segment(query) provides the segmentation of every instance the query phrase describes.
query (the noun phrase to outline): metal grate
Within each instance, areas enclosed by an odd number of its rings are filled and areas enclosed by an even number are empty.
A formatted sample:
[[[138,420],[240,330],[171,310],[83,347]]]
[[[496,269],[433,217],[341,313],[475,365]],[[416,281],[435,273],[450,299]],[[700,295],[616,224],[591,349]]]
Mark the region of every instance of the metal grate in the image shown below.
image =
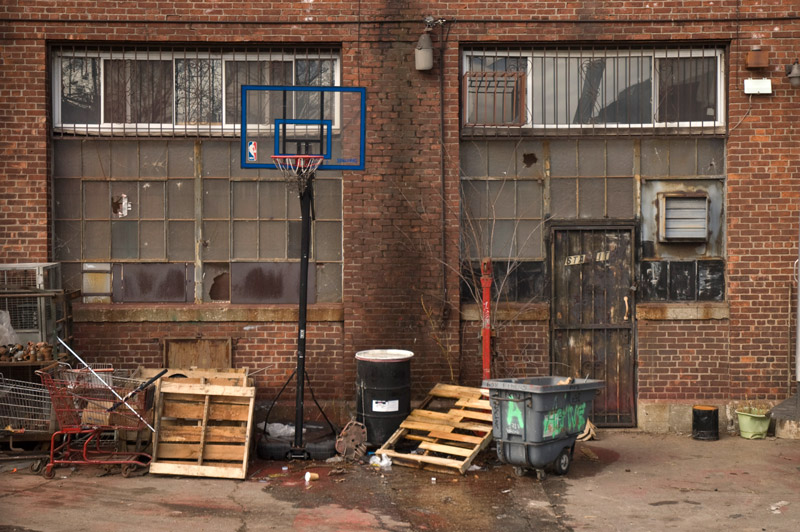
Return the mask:
[[[17,264],[6,264],[0,265],[0,291],[13,291],[37,289],[39,290],[54,289],[60,288],[59,263],[19,263]]]
[[[625,135],[722,134],[726,133],[724,92],[725,66],[723,45],[714,44],[700,45],[692,43],[684,46],[589,46],[549,47],[526,45],[503,47],[467,46],[462,49],[462,136],[565,135]]]
[[[86,46],[56,46],[53,51],[53,85],[54,133],[58,136],[238,136],[241,122],[240,86],[245,85],[282,85],[331,86],[340,84],[339,49],[327,46],[266,47],[197,47],[145,46],[106,47]]]

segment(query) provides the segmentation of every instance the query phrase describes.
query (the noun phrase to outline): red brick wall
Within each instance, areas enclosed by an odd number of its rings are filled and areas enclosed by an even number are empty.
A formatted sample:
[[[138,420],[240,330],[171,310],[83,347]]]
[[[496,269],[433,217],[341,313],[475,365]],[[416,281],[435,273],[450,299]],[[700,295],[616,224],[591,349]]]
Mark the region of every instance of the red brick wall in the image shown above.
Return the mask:
[[[640,320],[637,324],[639,357],[638,378],[639,400],[664,402],[672,400],[719,400],[724,401],[729,397],[728,324],[726,320],[713,320],[709,321],[693,320],[657,321]]]
[[[549,336],[548,323],[544,321],[515,321],[498,324],[492,344],[492,357],[491,362],[492,378],[517,378],[549,375]],[[482,354],[481,321],[469,321],[462,324],[461,350],[461,384],[469,386],[480,386],[482,381]]]
[[[781,394],[787,377],[786,332],[790,328],[788,289],[792,264],[797,255],[800,133],[798,117],[800,90],[789,88],[782,68],[799,56],[800,16],[796,0],[694,2],[665,0],[514,2],[361,2],[353,5],[337,1],[250,3],[137,3],[36,0],[7,0],[0,11],[0,263],[48,260],[48,116],[47,43],[96,41],[165,42],[342,42],[344,85],[366,85],[369,94],[367,171],[344,176],[344,322],[340,325],[314,325],[308,339],[316,351],[315,334],[323,329],[341,339],[329,346],[337,360],[329,369],[344,385],[328,392],[348,398],[354,378],[353,354],[360,349],[391,347],[415,351],[412,367],[416,394],[438,380],[449,380],[453,356],[460,360],[458,380],[473,384],[480,359],[458,323],[458,281],[450,269],[443,284],[442,258],[452,266],[458,255],[458,122],[459,42],[678,42],[709,39],[729,44],[729,136],[727,156],[727,296],[730,303],[729,344],[717,335],[719,322],[640,323],[641,397],[690,397],[711,356],[732,397]],[[149,340],[167,332],[223,335],[228,324],[207,324],[139,325],[141,334],[131,339],[120,325],[79,324],[75,330],[80,348],[101,349],[99,357],[122,356],[125,363],[158,363],[158,344]],[[264,325],[244,335],[234,357],[253,357],[254,367],[277,361],[285,366],[260,381],[271,386],[283,380],[295,342],[284,325]],[[516,346],[500,352],[510,372],[530,365],[537,372],[546,358],[547,324],[522,324],[498,339]],[[427,14],[447,20],[445,62],[440,64],[438,53],[442,32],[434,30],[435,66],[431,73],[413,70],[413,48]],[[756,72],[744,69],[744,55],[756,44],[769,53],[770,67]],[[771,78],[774,93],[750,98],[741,93],[744,78]],[[439,73],[444,72],[445,135],[443,145],[439,137]],[[688,335],[678,348],[661,340],[666,332]],[[533,360],[524,354],[529,341],[536,346]],[[444,186],[440,183],[442,146],[445,160]],[[422,302],[432,310],[433,323],[422,311]],[[131,344],[139,356],[128,355]],[[669,377],[658,373],[667,365]],[[282,355],[262,355],[272,349]]]
[[[89,364],[110,363],[119,368],[135,369],[140,366],[162,367],[164,339],[172,338],[232,338],[232,367],[237,368],[248,368],[248,373],[254,376],[260,399],[272,401],[285,383],[289,383],[280,398],[281,405],[294,404],[296,391],[296,378],[289,380],[296,367],[297,324],[286,322],[265,324],[234,322],[206,323],[129,323],[79,323],[75,325],[73,349]],[[342,349],[343,337],[341,324],[333,322],[309,323],[306,351],[306,367],[314,394],[326,407],[326,412],[329,416],[336,413],[340,419],[348,420],[343,404],[330,405],[333,399],[355,399],[355,379],[345,380],[345,375],[355,371],[354,357],[345,356]],[[318,409],[308,397],[305,407],[309,415],[319,415]],[[328,412],[327,408],[334,408],[336,412]]]

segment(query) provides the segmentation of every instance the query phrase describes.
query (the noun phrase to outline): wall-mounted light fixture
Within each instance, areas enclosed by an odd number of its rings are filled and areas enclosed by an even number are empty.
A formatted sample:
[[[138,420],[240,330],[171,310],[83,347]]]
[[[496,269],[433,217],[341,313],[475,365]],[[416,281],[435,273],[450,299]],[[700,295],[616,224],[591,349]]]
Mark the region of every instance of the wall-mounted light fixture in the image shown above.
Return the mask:
[[[800,88],[800,63],[797,59],[792,65],[786,66],[786,74],[789,79],[790,85],[796,88]]]
[[[415,49],[415,69],[421,71],[431,70],[433,66],[433,44],[430,34],[435,23],[434,19],[430,16],[426,16],[424,20],[426,27],[419,39]]]

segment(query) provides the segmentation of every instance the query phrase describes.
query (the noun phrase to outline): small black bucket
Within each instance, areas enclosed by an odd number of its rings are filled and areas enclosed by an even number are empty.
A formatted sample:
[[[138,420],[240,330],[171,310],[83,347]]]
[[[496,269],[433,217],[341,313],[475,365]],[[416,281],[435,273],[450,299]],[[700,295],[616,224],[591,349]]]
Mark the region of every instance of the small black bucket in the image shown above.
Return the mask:
[[[714,441],[719,439],[719,419],[718,408],[714,406],[701,405],[693,406],[692,415],[692,438],[698,440]]]
[[[355,356],[357,361],[357,398],[357,420],[365,424],[367,431],[367,443],[373,446],[380,446],[387,441],[410,412],[410,360],[413,356],[413,352],[397,349],[377,349],[358,352]]]

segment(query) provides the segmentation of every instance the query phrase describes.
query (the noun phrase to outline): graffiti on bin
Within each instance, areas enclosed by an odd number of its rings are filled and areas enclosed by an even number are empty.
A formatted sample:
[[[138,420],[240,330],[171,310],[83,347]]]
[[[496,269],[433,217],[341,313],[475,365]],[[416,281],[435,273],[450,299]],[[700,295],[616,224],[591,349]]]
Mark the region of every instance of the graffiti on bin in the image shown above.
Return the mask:
[[[575,433],[583,429],[585,422],[585,415],[586,403],[572,404],[562,407],[558,407],[553,409],[546,414],[543,419],[543,438],[559,436],[562,432]]]
[[[524,431],[524,418],[523,413],[517,402],[513,402],[514,396],[509,394],[509,400],[506,418],[506,429],[509,434],[514,434],[521,435]]]

